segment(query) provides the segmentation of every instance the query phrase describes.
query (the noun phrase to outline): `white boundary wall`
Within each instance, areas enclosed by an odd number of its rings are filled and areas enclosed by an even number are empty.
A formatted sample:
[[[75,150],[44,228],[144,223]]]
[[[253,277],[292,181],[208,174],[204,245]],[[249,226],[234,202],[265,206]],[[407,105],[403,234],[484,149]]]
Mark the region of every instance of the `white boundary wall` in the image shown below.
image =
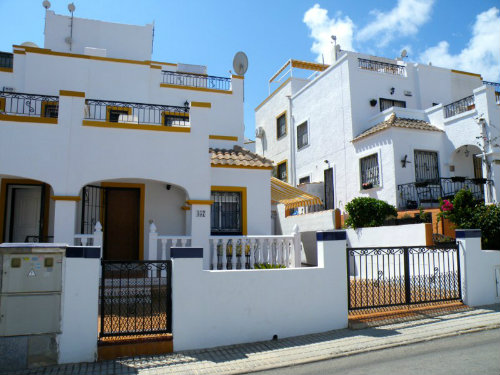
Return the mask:
[[[393,226],[386,226],[369,228],[347,229],[347,243],[349,247],[378,247],[413,246],[426,246],[426,224],[407,224],[409,225]]]
[[[280,338],[346,328],[348,323],[347,312],[347,304],[345,231],[323,233],[330,235],[329,239],[318,240],[318,267],[293,269],[210,271],[203,271],[202,258],[174,258],[172,275],[173,329],[175,351],[211,347],[272,339],[274,334]],[[183,249],[187,254],[191,249]],[[331,239],[335,235],[338,240]]]

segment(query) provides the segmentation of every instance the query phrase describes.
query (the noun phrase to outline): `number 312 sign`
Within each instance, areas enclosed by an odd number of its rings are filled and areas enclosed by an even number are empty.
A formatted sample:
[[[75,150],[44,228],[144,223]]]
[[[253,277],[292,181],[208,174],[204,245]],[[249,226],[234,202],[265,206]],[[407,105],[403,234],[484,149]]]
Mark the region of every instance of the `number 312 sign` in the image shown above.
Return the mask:
[[[206,210],[196,210],[196,217],[206,217]]]

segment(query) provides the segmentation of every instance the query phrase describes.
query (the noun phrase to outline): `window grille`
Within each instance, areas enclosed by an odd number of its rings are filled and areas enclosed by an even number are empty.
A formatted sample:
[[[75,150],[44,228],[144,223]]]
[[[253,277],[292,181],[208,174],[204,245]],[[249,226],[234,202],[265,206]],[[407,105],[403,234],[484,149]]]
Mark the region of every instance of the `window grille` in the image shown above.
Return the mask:
[[[307,145],[308,145],[308,123],[304,122],[297,127],[297,145],[298,149],[300,149]]]
[[[436,182],[439,180],[438,157],[437,152],[431,151],[424,151],[414,150],[415,172],[415,182]]]
[[[278,139],[286,135],[286,113],[283,114],[277,118],[277,137]]]
[[[406,102],[404,101],[395,100],[380,98],[379,100],[380,106],[380,110],[381,112],[389,108],[393,107],[397,107],[406,108]]]
[[[287,180],[287,164],[285,161],[277,166],[277,178],[281,180],[286,182]]]
[[[361,183],[363,188],[369,188],[371,187],[380,186],[380,182],[378,160],[378,154],[374,154],[360,159],[361,177]]]
[[[212,191],[211,198],[214,202],[212,206],[211,215],[211,231],[212,235],[228,234],[235,235],[242,235],[242,211],[241,192]]]

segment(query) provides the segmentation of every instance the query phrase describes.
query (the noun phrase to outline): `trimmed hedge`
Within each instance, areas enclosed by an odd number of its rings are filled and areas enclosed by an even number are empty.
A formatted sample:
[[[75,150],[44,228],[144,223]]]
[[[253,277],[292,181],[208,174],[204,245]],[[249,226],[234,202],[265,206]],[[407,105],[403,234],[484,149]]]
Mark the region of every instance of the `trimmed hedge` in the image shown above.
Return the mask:
[[[346,210],[349,215],[345,223],[347,226],[355,228],[382,226],[387,218],[393,216],[393,217],[397,216],[397,211],[395,207],[384,201],[369,197],[358,197],[347,203]]]

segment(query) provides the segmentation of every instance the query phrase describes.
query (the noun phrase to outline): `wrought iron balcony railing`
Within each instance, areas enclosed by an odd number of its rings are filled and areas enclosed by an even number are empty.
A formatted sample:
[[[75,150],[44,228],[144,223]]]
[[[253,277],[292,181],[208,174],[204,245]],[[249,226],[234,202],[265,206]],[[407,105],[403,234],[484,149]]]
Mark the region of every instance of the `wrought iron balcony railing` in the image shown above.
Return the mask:
[[[415,209],[423,205],[439,206],[439,199],[452,199],[459,190],[466,189],[471,191],[475,199],[480,200],[484,200],[484,187],[493,181],[482,178],[473,179],[464,177],[452,177],[450,178],[442,178],[432,181],[407,183],[398,185],[399,203],[399,208]]]
[[[464,98],[449,104],[443,107],[444,109],[444,118],[448,118],[475,108],[474,94],[470,96],[465,98]]]
[[[13,54],[11,53],[0,52],[0,68],[6,68],[11,69],[13,66]]]
[[[2,91],[0,94],[0,114],[15,115],[37,117],[58,118],[59,96],[52,96],[44,95]]]
[[[85,118],[87,120],[113,122],[129,124],[140,124],[179,127],[189,127],[189,106],[178,106],[154,104],[137,103],[120,101],[112,101],[92,99],[86,99]]]
[[[361,69],[368,70],[385,73],[403,76],[406,76],[406,67],[401,65],[394,64],[365,59],[358,58],[358,67]]]
[[[162,82],[166,84],[211,89],[227,91],[231,90],[231,80],[230,78],[214,76],[202,75],[187,73],[182,73],[167,71],[162,71]]]

